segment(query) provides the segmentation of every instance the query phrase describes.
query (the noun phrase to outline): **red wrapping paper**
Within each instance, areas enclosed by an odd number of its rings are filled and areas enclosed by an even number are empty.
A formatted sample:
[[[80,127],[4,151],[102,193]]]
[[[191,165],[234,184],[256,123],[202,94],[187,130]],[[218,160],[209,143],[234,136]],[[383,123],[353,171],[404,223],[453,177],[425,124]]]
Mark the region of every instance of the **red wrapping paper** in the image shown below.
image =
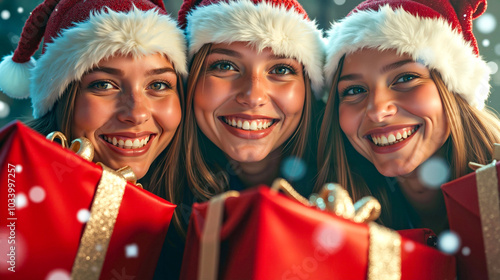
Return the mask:
[[[267,187],[262,186],[241,193],[239,197],[226,199],[224,207],[224,218],[220,236],[221,244],[218,279],[354,279],[367,279],[369,232],[367,224],[358,224],[340,217],[305,206],[282,195],[271,193]],[[454,258],[443,254],[432,248],[415,241],[402,237],[401,253],[402,263],[402,279],[455,279],[455,265]],[[197,279],[200,238],[203,229],[208,203],[193,204],[193,211],[190,219],[180,279]]]
[[[467,279],[488,279],[488,275],[481,221],[476,180],[476,173],[471,173],[467,175],[445,184],[441,187],[444,195],[449,221],[450,229],[454,231],[459,235],[461,242],[461,250],[458,251],[456,256],[457,260],[457,273],[460,280]],[[500,174],[500,161],[496,165],[497,174]],[[498,188],[500,191],[500,182],[498,182]],[[466,246],[469,249],[463,250]]]
[[[87,161],[56,143],[50,142],[41,135],[26,127],[17,121],[0,131],[0,214],[0,279],[49,279],[56,276],[70,276],[85,224],[78,220],[88,215],[97,185],[101,177],[102,169],[97,165]],[[148,279],[152,278],[160,251],[175,207],[176,206],[128,182],[122,201],[106,255],[100,279]],[[9,203],[9,193],[13,191],[18,202],[14,205]],[[15,180],[14,185],[8,185],[8,178]]]

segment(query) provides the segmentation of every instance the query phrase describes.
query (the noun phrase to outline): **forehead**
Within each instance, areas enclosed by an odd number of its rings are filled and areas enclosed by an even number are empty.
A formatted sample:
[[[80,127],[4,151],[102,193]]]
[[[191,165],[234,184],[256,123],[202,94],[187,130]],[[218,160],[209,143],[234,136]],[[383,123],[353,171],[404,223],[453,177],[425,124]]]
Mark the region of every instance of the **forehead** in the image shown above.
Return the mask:
[[[380,50],[372,48],[363,48],[351,53],[346,54],[344,61],[343,66],[342,72],[344,73],[351,70],[361,68],[371,69],[371,70],[391,64],[400,61],[410,61],[417,62],[409,55],[404,53],[400,54],[394,49]]]
[[[246,42],[236,41],[238,42],[224,43],[218,43],[212,44],[211,53],[215,53],[219,50],[229,50],[238,53],[242,55],[251,55],[249,54],[267,56],[278,59],[294,59],[283,55],[279,55],[275,54],[271,48],[267,47],[259,50],[257,47],[250,42]]]

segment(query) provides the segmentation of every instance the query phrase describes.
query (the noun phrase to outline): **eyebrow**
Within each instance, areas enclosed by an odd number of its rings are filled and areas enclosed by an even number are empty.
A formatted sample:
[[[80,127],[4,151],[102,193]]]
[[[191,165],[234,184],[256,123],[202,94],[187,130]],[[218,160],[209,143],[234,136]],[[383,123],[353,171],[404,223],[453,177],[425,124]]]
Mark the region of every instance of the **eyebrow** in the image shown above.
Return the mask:
[[[154,69],[147,71],[146,75],[150,76],[153,75],[157,75],[165,73],[170,72],[175,74],[176,73],[174,69],[170,67],[167,67],[163,68]]]
[[[242,54],[236,51],[231,50],[223,48],[215,48],[210,51],[210,54],[221,54],[235,57],[240,58],[244,57],[243,56]]]
[[[242,54],[236,51],[228,49],[222,48],[215,48],[210,51],[210,54],[221,54],[235,57],[240,58],[244,57],[243,56]],[[268,56],[272,59],[293,59],[290,57],[288,57],[284,55],[278,55],[272,54]]]
[[[118,76],[122,76],[125,74],[122,70],[114,68],[106,67],[97,67],[88,71],[87,74],[89,74],[95,72],[103,72],[114,75]],[[161,68],[149,70],[146,73],[147,76],[163,74],[164,73],[171,72],[175,74],[175,70],[173,68],[169,67],[164,67],[166,68]]]
[[[392,70],[396,69],[406,64],[410,63],[414,63],[415,61],[411,59],[406,59],[404,60],[398,61],[384,66],[380,71],[380,73],[385,73]],[[350,74],[342,76],[338,80],[340,81],[350,81],[360,79],[362,79],[363,76],[360,74]]]

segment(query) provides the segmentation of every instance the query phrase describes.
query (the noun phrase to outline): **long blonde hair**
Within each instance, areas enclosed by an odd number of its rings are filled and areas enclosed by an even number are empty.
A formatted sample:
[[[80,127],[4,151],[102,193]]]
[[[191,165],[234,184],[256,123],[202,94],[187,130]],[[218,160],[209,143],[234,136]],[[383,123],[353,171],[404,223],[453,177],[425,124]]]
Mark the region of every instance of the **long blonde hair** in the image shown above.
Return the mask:
[[[326,182],[337,182],[346,188],[355,201],[364,196],[369,195],[375,196],[381,202],[383,211],[380,222],[388,225],[392,225],[391,208],[386,188],[386,178],[376,171],[375,167],[355,150],[347,139],[340,126],[339,119],[339,96],[337,89],[345,57],[339,61],[339,66],[334,75],[321,127],[318,149],[318,166],[319,172],[315,190],[318,191]],[[443,104],[444,112],[450,128],[450,135],[443,147],[446,154],[446,159],[451,169],[450,180],[456,179],[472,171],[467,165],[471,161],[483,164],[491,162],[493,154],[493,143],[500,143],[500,120],[490,108],[479,110],[469,105],[460,95],[450,92],[444,83],[439,73],[435,70],[431,70],[430,75],[436,85]]]
[[[218,148],[202,133],[197,124],[194,114],[193,102],[195,89],[200,77],[201,71],[206,71],[203,67],[205,59],[210,52],[211,48],[211,44],[206,44],[195,55],[192,62],[187,83],[186,116],[184,132],[184,149],[186,156],[186,174],[189,186],[195,197],[203,201],[208,199],[214,195],[220,193],[229,188],[229,181],[227,172],[231,164],[225,157],[222,151]],[[309,78],[304,75],[305,86],[306,90],[304,107],[299,125],[292,136],[285,143],[282,150],[283,154],[293,155],[297,157],[302,157],[307,147],[308,134],[310,129],[309,124],[311,120],[312,102],[312,93]]]

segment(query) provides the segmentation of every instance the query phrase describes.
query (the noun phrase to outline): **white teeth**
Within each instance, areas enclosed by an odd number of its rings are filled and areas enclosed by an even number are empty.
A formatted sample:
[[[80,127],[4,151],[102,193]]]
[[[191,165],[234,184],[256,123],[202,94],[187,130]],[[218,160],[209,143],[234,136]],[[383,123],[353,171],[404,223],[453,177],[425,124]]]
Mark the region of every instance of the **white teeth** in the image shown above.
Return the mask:
[[[385,144],[383,145],[388,144],[388,139],[384,136],[382,136],[381,139],[381,144]]]
[[[119,141],[115,138],[117,137],[113,137],[112,144],[116,146],[118,142]]]
[[[388,137],[388,142],[392,144],[393,143],[396,141],[396,137],[392,134],[391,133]]]
[[[133,144],[134,143],[130,140],[128,139],[125,141],[125,145],[124,143],[125,148],[132,148]]]
[[[372,140],[376,146],[378,143],[378,141],[376,137],[373,137]]]
[[[250,129],[250,125],[248,121],[244,121],[243,124],[242,128],[245,130],[249,130]]]
[[[139,148],[140,146],[140,141],[137,139],[136,138],[133,142],[132,148]]]
[[[398,132],[396,136],[396,139],[399,140],[402,138],[402,135]]]
[[[408,136],[407,132],[405,131],[404,131],[402,136],[403,138],[407,138]]]
[[[411,135],[413,131],[408,131],[408,136],[410,136]]]
[[[141,139],[140,142],[140,147],[144,146],[145,144],[145,139]]]
[[[272,121],[250,121],[244,120],[228,119],[224,118],[224,122],[229,125],[235,127],[245,130],[255,131],[263,129],[270,127],[273,123]]]

